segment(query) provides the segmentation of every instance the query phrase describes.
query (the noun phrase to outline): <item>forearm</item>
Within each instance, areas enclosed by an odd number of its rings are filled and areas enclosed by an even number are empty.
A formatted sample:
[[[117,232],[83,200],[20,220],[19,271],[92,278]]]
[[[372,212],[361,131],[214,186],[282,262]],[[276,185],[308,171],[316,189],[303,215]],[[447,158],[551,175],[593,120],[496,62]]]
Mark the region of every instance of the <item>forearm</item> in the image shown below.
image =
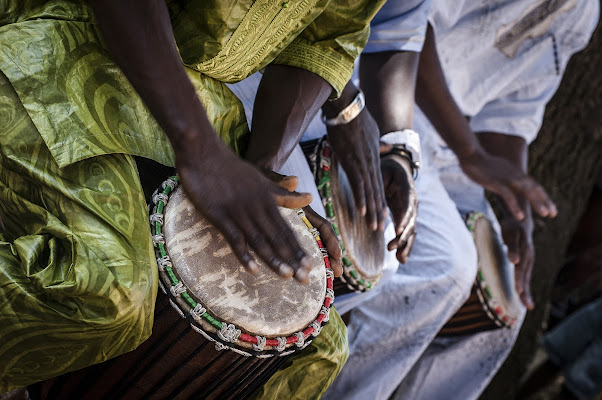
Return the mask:
[[[258,89],[253,113],[250,142],[245,158],[252,163],[262,168],[277,171],[285,162],[309,124],[332,91],[332,87],[321,77],[304,69],[283,65],[270,65],[266,70]]]
[[[515,166],[521,169],[522,172],[527,172],[528,152],[528,147],[527,143],[522,137],[493,132],[478,132],[477,136],[481,145],[486,151],[492,155],[504,158]]]
[[[207,146],[220,144],[209,122],[204,109],[190,81],[182,64],[176,47],[168,12],[164,2],[160,0],[90,0],[101,33],[115,60],[141,97],[159,124],[168,136],[178,155],[178,150],[191,151],[207,151]]]
[[[525,140],[520,137],[506,134],[491,132],[478,132],[477,136],[481,145],[489,154],[503,158],[525,173],[527,172],[528,146]],[[522,196],[517,199],[522,208],[526,212],[526,216],[530,219],[531,211],[528,200]],[[500,199],[499,204],[499,208],[504,217],[512,217],[504,202]]]
[[[413,52],[406,52],[393,51],[377,53],[362,54],[360,61],[360,77],[361,87],[366,97],[366,103],[370,112],[378,124],[381,135],[391,132],[412,128],[414,103],[414,96],[419,57],[419,53]]]
[[[446,82],[438,56],[435,41],[434,32],[429,24],[426,35],[425,44],[421,53],[417,79],[416,96],[416,102],[448,145],[460,159],[464,157],[469,157],[482,149],[478,140],[472,131],[465,117],[457,105],[450,92]]]

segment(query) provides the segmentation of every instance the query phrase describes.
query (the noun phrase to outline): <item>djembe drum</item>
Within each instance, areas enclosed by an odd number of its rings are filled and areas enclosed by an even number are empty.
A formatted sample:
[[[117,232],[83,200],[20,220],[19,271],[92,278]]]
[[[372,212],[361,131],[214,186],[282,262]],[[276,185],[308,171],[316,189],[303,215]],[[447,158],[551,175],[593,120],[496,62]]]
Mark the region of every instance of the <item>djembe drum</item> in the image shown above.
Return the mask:
[[[466,219],[467,226],[473,235],[477,252],[478,267],[477,276],[473,285],[470,296],[464,304],[439,332],[439,336],[451,336],[476,333],[495,329],[512,327],[520,314],[521,305],[515,290],[513,265],[506,260],[503,248],[490,222],[485,215],[479,212],[472,212]]]
[[[332,225],[341,245],[342,253],[343,275],[335,280],[334,288],[336,296],[352,292],[362,292],[372,289],[377,283],[381,275],[384,263],[385,246],[383,233],[379,231],[371,231],[364,220],[360,218],[348,178],[343,169],[339,166],[335,156],[325,136],[318,141],[305,142],[302,146],[306,154],[325,208],[326,217]]]
[[[249,396],[278,370],[288,356],[305,348],[328,321],[330,306],[333,300],[333,273],[317,230],[313,228],[301,210],[280,209],[281,214],[293,230],[299,242],[313,262],[308,284],[303,285],[291,279],[284,280],[258,260],[260,274],[251,275],[239,263],[221,233],[195,210],[174,177],[167,180],[153,197],[151,227],[159,267],[160,285],[163,292],[158,295],[153,333],[150,338],[134,351],[101,364],[68,374],[41,385],[40,397],[48,399],[179,399],[193,398],[212,399],[240,399]]]

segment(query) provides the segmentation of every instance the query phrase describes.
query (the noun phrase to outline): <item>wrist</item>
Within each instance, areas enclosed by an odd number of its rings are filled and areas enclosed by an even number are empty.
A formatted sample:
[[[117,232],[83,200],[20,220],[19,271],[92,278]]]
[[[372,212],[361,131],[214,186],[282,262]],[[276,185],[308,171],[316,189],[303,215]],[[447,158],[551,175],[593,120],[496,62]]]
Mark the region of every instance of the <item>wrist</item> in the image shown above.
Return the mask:
[[[414,131],[410,129],[403,129],[405,130],[387,133],[380,138],[381,142],[386,143],[392,146],[392,148],[388,153],[381,154],[381,158],[393,155],[408,160],[412,173],[411,175],[416,179],[421,163],[421,158],[420,139],[418,134]]]
[[[324,118],[329,119],[335,118],[347,107],[351,104],[360,92],[360,90],[350,81],[345,87],[339,98],[333,100],[329,100],[324,103],[322,107],[322,110]]]

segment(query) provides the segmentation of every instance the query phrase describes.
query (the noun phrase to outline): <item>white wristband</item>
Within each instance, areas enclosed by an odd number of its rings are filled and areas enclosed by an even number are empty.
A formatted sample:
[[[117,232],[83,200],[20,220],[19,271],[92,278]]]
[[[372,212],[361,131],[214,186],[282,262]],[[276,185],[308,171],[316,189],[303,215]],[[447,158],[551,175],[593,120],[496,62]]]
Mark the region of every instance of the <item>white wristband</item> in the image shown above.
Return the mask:
[[[421,164],[421,155],[420,138],[418,134],[414,131],[410,129],[403,129],[405,130],[391,132],[384,135],[380,138],[380,141],[392,145],[400,145],[404,146],[407,151],[412,155],[412,160],[416,168],[419,168]]]

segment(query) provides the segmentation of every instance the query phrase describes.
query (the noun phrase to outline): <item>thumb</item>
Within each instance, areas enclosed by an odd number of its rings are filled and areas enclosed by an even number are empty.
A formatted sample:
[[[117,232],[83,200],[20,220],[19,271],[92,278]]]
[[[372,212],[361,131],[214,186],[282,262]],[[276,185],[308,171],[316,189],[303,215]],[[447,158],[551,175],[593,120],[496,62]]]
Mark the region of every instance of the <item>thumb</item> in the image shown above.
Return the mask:
[[[295,191],[298,185],[299,181],[298,177],[294,176],[289,176],[280,174],[273,171],[264,171],[264,175],[271,181],[275,183],[279,186],[289,191]]]
[[[301,208],[308,206],[312,201],[312,195],[309,193],[301,193],[288,191],[288,190],[278,186],[276,186],[272,192],[272,194],[278,206],[288,208],[294,209]]]

